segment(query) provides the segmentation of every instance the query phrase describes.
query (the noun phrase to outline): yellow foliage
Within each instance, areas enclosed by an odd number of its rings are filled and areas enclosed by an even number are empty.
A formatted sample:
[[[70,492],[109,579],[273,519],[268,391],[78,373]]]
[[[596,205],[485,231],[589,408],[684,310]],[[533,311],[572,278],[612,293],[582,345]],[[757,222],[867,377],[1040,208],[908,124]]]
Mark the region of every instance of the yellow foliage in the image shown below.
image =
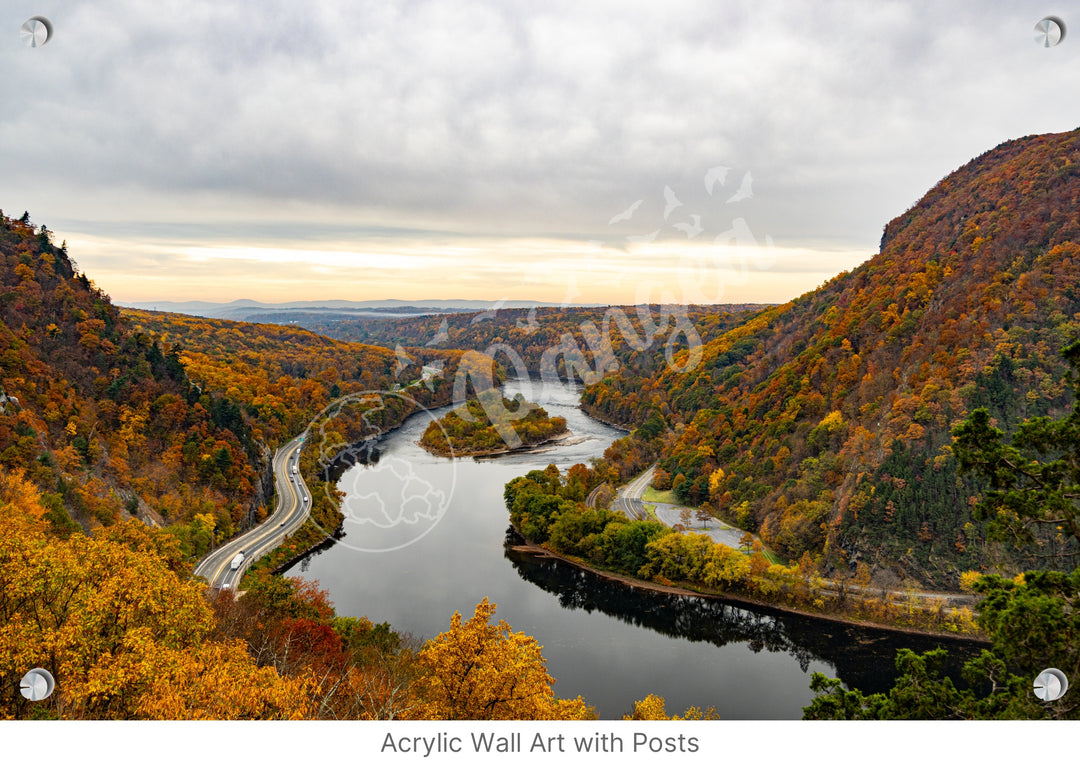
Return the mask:
[[[496,626],[489,623],[496,607],[485,598],[477,605],[472,619],[463,623],[459,611],[452,616],[450,629],[425,644],[418,657],[419,677],[416,686],[419,702],[414,717],[428,719],[583,719],[593,717],[593,712],[580,697],[573,700],[558,700],[551,689],[554,679],[548,674],[538,641],[520,632],[515,633],[503,619]]]
[[[703,709],[693,706],[688,707],[681,716],[677,714],[668,716],[665,709],[666,702],[663,697],[653,694],[649,694],[643,699],[634,702],[634,710],[632,714],[623,716],[623,720],[642,720],[646,721],[665,720],[711,720],[720,719],[719,715],[714,707]]]
[[[843,427],[844,423],[842,415],[839,411],[833,411],[828,414],[825,417],[817,426],[821,431],[832,431]]]
[[[197,526],[200,529],[208,533],[212,533],[216,524],[216,518],[214,514],[210,513],[198,513],[192,518],[193,524]]]
[[[961,574],[960,583],[961,589],[967,591],[973,591],[975,582],[983,575],[980,572],[973,570],[965,571]]]
[[[186,649],[163,648],[146,629],[132,629],[125,636],[124,649],[115,659],[106,653],[91,670],[86,683],[86,703],[99,706],[106,701],[113,707],[123,708],[123,718],[161,720],[265,719],[302,719],[309,713],[310,678],[284,679],[271,667],[258,668],[253,662],[243,641],[210,642]]]
[[[42,539],[46,532],[46,524],[44,520],[45,509],[40,503],[40,494],[35,486],[24,478],[23,472],[0,469],[0,540],[6,534],[21,535],[28,539]]]
[[[725,478],[725,472],[719,468],[709,476],[709,496],[715,498],[723,492],[723,482]]]
[[[671,716],[666,714],[665,703],[665,698],[653,694],[649,694],[644,699],[635,701],[633,713],[629,715],[624,715],[623,720],[671,720]]]
[[[173,568],[182,568],[174,538],[128,520],[91,536],[75,535],[63,541],[49,537],[37,489],[20,475],[0,472],[0,684],[14,686],[26,670],[43,665],[56,675],[57,688],[47,707],[65,718],[294,718],[304,713],[309,695],[305,681],[281,679],[273,670],[258,670],[243,644],[208,642],[214,619],[201,582],[177,575]],[[18,693],[0,693],[0,718],[16,718],[27,711]]]

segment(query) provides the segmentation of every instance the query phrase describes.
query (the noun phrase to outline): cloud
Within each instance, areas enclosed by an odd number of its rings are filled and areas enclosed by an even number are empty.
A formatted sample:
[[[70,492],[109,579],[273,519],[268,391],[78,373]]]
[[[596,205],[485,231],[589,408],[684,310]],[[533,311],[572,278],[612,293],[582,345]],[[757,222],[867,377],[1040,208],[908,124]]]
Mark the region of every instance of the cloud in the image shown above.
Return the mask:
[[[345,232],[363,238],[376,230],[452,235],[459,245],[489,237],[617,241],[664,226],[649,221],[666,185],[684,202],[678,218],[700,212],[704,229],[720,229],[737,216],[785,246],[811,245],[873,252],[882,226],[953,168],[1011,136],[1073,128],[1077,117],[1066,95],[1080,89],[1080,49],[1069,42],[1050,50],[1034,46],[1030,29],[1045,10],[1033,3],[987,3],[976,13],[957,4],[890,2],[873,4],[779,2],[516,2],[296,3],[283,0],[165,0],[151,4],[125,0],[18,0],[1,11],[0,24],[15,29],[28,15],[45,14],[54,22],[55,38],[43,49],[0,46],[3,167],[0,208],[30,212],[52,228],[111,233],[133,219],[163,238],[274,233],[278,239],[336,239]],[[710,200],[700,181],[708,170],[723,165],[733,170]],[[754,198],[719,208],[747,172],[752,173]],[[608,222],[639,198],[644,204],[625,225]],[[669,229],[657,239],[673,243],[682,236]]]

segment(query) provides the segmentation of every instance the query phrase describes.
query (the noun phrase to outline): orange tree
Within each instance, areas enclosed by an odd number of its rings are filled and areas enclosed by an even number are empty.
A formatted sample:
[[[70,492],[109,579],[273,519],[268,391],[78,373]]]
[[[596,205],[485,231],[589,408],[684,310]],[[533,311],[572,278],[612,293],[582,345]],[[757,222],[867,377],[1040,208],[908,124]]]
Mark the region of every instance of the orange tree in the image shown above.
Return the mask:
[[[477,605],[472,619],[463,622],[459,611],[452,616],[450,629],[425,644],[418,657],[419,676],[414,688],[420,701],[414,717],[429,719],[478,719],[519,720],[584,719],[594,717],[593,711],[580,696],[572,700],[561,700],[555,697],[552,686],[556,681],[548,674],[538,641],[520,632],[513,632],[505,620],[490,624],[496,607],[485,598]]]
[[[49,534],[40,492],[19,473],[0,472],[0,687],[0,718],[48,717],[109,719],[262,718],[292,718],[305,716],[311,698],[306,678],[284,679],[273,670],[257,667],[241,640],[211,641],[213,614],[204,596],[205,585],[171,569],[172,560],[159,553],[147,529],[132,519],[121,529],[57,540]],[[57,677],[57,690],[48,701],[32,706],[18,694],[19,677],[32,667],[45,667]]]

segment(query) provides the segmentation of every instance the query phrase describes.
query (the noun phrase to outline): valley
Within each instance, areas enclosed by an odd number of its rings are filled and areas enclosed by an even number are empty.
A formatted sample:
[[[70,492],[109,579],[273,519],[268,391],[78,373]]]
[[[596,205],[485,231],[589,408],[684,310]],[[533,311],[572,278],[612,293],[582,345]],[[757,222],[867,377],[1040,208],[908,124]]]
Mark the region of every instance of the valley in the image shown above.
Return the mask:
[[[454,638],[484,636],[492,650],[521,649],[538,699],[505,711],[537,718],[619,718],[647,694],[741,718],[860,717],[1039,717],[1045,710],[1021,693],[1026,671],[1045,658],[1067,667],[1077,659],[1076,638],[1053,636],[1046,649],[1014,637],[1017,627],[1059,631],[1080,586],[1074,471],[1080,292],[1080,133],[1068,132],[1005,142],[954,171],[885,228],[877,255],[785,304],[500,309],[449,313],[427,304],[421,316],[299,316],[306,328],[118,308],[29,215],[0,218],[0,503],[3,574],[14,584],[0,601],[15,627],[0,636],[20,656],[0,668],[13,681],[27,660],[51,660],[68,688],[53,704],[53,717],[465,717],[481,711],[443,693]],[[285,512],[271,538],[282,545],[246,569],[241,598],[214,572],[216,593],[192,575],[196,563],[237,539]],[[944,642],[764,609],[762,605],[977,637],[991,648],[979,657],[953,639],[944,644],[953,656],[892,655],[905,642],[929,649]],[[752,536],[735,546],[678,522],[661,525],[638,503],[646,485],[708,520],[721,520]],[[449,412],[471,407],[488,425],[453,428],[447,450],[512,453],[492,458],[430,455],[416,443]],[[257,682],[215,706],[190,688],[215,655]],[[942,681],[949,699],[907,705],[913,675],[959,676],[963,660],[975,686],[1006,687],[986,695]],[[301,435],[306,439],[293,463],[305,486],[274,491],[273,451]],[[89,580],[74,608],[57,603],[64,581],[45,560],[54,551],[65,574]],[[140,676],[137,690],[100,682],[100,673],[118,659]],[[588,574],[586,567],[693,594],[668,595]],[[155,599],[171,600],[183,614],[156,622]],[[153,598],[126,594],[140,575],[153,580]],[[924,601],[958,599],[975,593],[974,611]],[[94,613],[112,605],[132,612],[101,624]],[[105,556],[116,560],[112,575],[93,576]],[[88,651],[69,647],[98,626]],[[10,718],[29,712],[13,701],[0,705]],[[844,638],[861,644],[859,657],[837,645]],[[1077,712],[1070,700],[1052,709],[1060,717]],[[512,432],[528,443],[498,446]],[[514,395],[550,410],[545,418]]]

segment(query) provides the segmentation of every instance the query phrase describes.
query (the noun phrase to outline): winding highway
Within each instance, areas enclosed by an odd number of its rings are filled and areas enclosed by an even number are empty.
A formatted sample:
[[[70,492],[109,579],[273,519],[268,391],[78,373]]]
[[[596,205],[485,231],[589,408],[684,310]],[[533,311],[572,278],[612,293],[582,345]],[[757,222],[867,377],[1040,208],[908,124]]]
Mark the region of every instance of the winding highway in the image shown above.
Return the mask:
[[[310,512],[310,493],[298,471],[299,456],[304,440],[304,436],[298,436],[285,444],[276,451],[272,463],[277,499],[277,505],[272,515],[256,527],[214,550],[197,564],[193,574],[207,579],[212,590],[236,589],[244,573],[253,562],[271,551],[305,522]],[[234,559],[242,551],[243,559],[235,570],[231,567]]]
[[[657,466],[653,465],[636,478],[618,490],[610,508],[623,512],[633,519],[644,520],[650,518],[642,503],[642,497],[651,480]]]

